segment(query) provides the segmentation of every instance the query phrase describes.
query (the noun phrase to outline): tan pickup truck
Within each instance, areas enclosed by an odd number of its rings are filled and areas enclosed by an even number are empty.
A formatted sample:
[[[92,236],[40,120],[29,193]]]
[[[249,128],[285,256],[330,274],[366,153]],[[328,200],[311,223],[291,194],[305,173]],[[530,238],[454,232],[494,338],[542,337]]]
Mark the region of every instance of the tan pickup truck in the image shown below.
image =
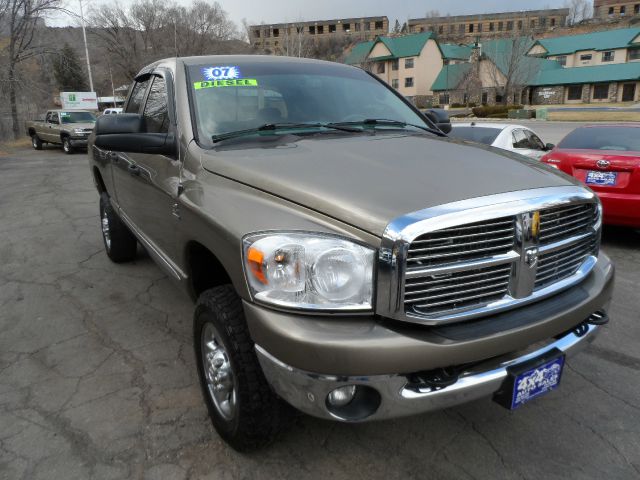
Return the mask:
[[[41,150],[44,143],[48,143],[61,145],[66,154],[72,154],[77,148],[86,148],[88,137],[92,131],[96,121],[96,117],[92,112],[83,110],[51,110],[46,113],[44,120],[26,121],[26,134],[31,137],[33,148],[37,150]]]

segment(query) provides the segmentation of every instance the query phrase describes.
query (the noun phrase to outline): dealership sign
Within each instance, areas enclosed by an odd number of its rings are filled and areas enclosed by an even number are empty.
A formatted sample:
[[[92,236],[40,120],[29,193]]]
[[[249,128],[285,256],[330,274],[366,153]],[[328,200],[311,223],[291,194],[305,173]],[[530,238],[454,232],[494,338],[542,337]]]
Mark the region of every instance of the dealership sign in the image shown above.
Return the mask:
[[[75,109],[98,110],[97,96],[96,92],[61,92],[60,96],[63,109]]]

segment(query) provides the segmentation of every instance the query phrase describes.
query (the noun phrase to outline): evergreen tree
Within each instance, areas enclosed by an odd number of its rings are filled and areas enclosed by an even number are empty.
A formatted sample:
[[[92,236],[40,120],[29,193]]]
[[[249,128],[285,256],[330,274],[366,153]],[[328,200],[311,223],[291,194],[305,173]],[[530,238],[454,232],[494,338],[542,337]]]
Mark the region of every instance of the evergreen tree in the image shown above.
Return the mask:
[[[53,54],[53,72],[60,91],[87,91],[88,88],[85,77],[85,73],[80,63],[77,53],[69,44],[65,43],[64,47]]]

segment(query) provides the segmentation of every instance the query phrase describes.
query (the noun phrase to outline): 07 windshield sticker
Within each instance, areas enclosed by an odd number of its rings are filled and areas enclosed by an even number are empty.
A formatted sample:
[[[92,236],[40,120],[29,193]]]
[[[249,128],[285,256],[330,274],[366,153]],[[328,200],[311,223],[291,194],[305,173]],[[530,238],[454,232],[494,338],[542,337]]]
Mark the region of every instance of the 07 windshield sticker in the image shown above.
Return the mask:
[[[205,80],[228,80],[241,78],[240,68],[236,66],[214,66],[210,67],[204,67],[200,69]]]
[[[194,82],[194,89],[197,90],[208,88],[229,87],[242,87],[246,86],[251,87],[257,87],[258,83],[257,79],[233,79],[229,80],[222,80],[202,81]]]

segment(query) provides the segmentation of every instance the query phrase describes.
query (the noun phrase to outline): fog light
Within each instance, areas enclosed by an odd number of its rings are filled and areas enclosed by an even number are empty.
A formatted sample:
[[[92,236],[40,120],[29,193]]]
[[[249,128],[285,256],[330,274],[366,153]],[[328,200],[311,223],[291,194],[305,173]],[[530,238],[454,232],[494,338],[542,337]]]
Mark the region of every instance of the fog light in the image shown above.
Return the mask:
[[[327,398],[329,404],[336,407],[340,407],[348,405],[353,399],[355,395],[357,389],[356,385],[346,385],[338,388],[330,392]]]

